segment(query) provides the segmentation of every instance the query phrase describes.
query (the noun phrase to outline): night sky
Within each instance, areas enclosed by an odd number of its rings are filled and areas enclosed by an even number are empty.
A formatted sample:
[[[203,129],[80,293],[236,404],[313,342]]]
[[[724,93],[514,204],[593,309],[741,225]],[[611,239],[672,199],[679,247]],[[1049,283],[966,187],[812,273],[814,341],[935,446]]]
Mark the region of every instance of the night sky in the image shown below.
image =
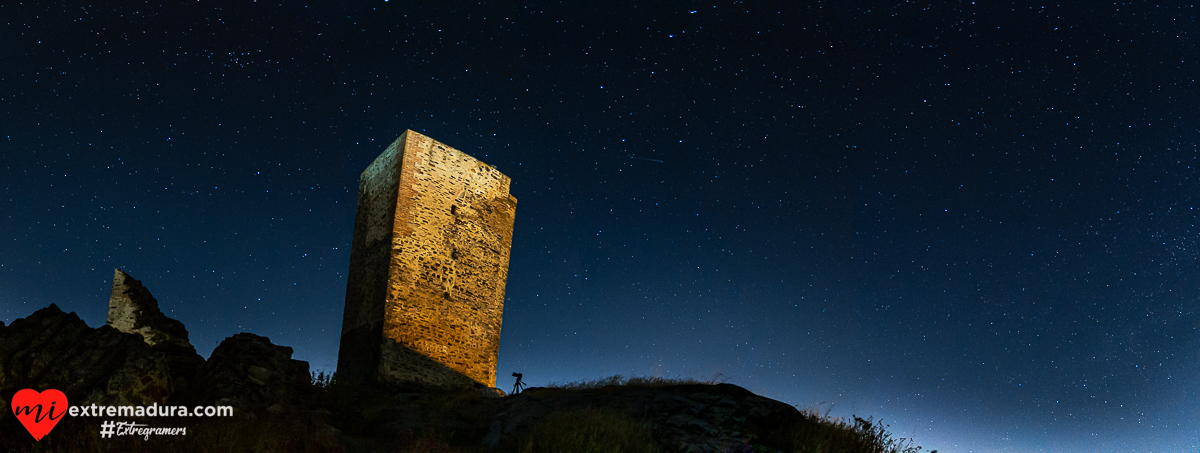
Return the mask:
[[[332,371],[336,363],[359,175],[403,130],[413,129],[476,157],[510,176],[518,202],[496,385],[510,389],[514,371],[534,386],[620,374],[724,380],[797,406],[884,419],[895,435],[939,451],[1196,451],[1200,446],[1200,215],[1197,9],[1188,3],[1048,5],[1002,2],[705,2],[478,4],[432,1],[254,2],[204,0],[178,3],[6,1],[0,4],[0,320],[8,323],[54,302],[96,327],[104,324],[113,268],[123,268],[147,285],[168,315],[184,322],[202,356],[235,332],[250,331],[291,347],[316,370]]]

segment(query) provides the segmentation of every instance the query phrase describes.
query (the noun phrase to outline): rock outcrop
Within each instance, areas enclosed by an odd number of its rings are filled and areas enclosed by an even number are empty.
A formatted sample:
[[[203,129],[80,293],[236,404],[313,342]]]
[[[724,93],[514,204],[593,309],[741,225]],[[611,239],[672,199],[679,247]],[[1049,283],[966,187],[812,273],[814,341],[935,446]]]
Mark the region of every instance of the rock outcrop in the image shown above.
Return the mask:
[[[153,297],[148,289],[126,272],[120,269],[115,269],[107,316],[107,325],[126,333],[133,333],[141,335],[144,341],[166,357],[176,390],[186,389],[194,379],[195,373],[204,360],[189,342],[188,333],[183,323],[167,316],[161,312],[158,301]]]
[[[183,324],[162,314],[155,299],[140,282],[118,268],[115,272],[107,325],[93,329],[74,313],[65,313],[53,304],[6,326],[0,322],[0,400],[7,400],[18,390],[26,388],[42,389],[53,388],[64,392],[72,404],[134,405],[167,404],[211,404],[230,405],[241,410],[254,410],[302,405],[313,389],[308,363],[292,359],[293,348],[272,344],[268,338],[248,333],[241,333],[225,339],[213,352],[211,359],[205,362],[188,340],[188,333]]]
[[[90,327],[74,313],[66,313],[53,304],[25,318],[18,319],[0,330],[0,395],[7,400],[18,390],[26,388],[44,389],[55,388],[65,393],[72,404],[137,405],[163,404],[173,389],[167,361],[163,355],[156,353],[138,336],[126,334],[107,326],[96,329]]]
[[[212,354],[197,372],[195,392],[189,392],[188,403],[229,405],[239,409],[253,410],[275,406],[283,407],[300,404],[313,390],[307,362],[292,359],[293,349],[289,347],[273,345],[268,338],[244,332],[227,338],[215,348]]]
[[[178,338],[173,338],[158,343],[151,348],[154,352],[162,354],[167,362],[173,382],[173,386],[176,391],[184,390],[191,386],[200,367],[205,362],[203,358],[187,340]]]

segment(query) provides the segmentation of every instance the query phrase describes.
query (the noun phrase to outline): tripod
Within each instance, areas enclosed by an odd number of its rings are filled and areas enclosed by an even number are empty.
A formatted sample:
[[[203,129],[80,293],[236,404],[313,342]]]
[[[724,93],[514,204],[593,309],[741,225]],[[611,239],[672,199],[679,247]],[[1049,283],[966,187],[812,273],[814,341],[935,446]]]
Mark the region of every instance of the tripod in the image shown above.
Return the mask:
[[[523,374],[519,373],[515,373],[515,371],[512,375],[517,378],[513,389],[512,394],[518,394],[525,385],[522,381]]]

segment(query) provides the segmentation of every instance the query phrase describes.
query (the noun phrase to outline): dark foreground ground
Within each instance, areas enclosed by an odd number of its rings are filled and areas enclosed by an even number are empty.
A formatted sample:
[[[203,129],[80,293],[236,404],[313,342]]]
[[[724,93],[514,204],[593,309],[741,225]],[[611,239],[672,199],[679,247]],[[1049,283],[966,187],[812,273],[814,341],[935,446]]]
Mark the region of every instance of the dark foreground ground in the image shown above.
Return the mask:
[[[51,433],[37,443],[11,415],[0,419],[0,451],[38,452],[464,452],[913,452],[921,450],[902,439],[891,439],[883,424],[858,418],[850,420],[832,419],[754,394],[736,385],[615,377],[598,381],[547,388],[531,388],[517,395],[495,398],[477,390],[448,391],[345,388],[327,379],[316,380],[313,393],[305,404],[236,413],[233,417],[199,418],[158,417],[154,418],[65,417]],[[138,437],[129,435],[100,437],[101,424],[107,421],[125,421],[155,427],[186,427],[187,435]]]

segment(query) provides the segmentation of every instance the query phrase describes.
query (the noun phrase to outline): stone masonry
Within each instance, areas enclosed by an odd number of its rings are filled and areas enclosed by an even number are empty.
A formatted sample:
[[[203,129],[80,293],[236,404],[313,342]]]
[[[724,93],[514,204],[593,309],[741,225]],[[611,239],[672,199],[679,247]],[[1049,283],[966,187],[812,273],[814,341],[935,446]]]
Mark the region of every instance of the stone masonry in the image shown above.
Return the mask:
[[[121,269],[114,269],[114,275],[108,310],[106,324],[124,333],[134,333],[142,335],[145,342],[151,346],[173,339],[188,341],[188,332],[180,321],[168,317],[161,312],[158,302],[140,282]]]
[[[470,156],[409,129],[390,145],[361,175],[338,363],[339,376],[351,382],[373,381],[394,384],[415,383],[451,387],[482,385],[494,387],[516,200],[509,192],[510,178]]]
[[[113,285],[111,290],[106,324],[121,332],[141,335],[144,342],[151,346],[153,351],[162,354],[166,357],[175,391],[187,390],[198,368],[205,361],[190,343],[187,331],[183,323],[167,316],[161,311],[158,302],[144,285],[122,269],[114,269]]]

